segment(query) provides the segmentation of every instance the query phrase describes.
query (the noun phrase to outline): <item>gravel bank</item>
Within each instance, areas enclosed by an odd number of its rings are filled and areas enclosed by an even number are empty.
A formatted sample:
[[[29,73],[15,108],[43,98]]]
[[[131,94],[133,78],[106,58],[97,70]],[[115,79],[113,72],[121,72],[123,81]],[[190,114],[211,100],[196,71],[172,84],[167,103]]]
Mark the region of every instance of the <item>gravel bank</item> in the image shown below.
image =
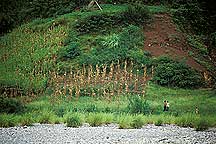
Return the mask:
[[[198,132],[191,128],[183,128],[173,125],[156,126],[154,125],[147,125],[140,129],[118,129],[118,125],[112,124],[106,126],[96,127],[90,127],[86,124],[79,128],[69,128],[62,124],[57,124],[53,125],[49,124],[34,124],[34,126],[26,127],[18,127],[4,128],[0,128],[0,143],[3,144],[53,144],[51,143],[58,144],[62,144],[66,143],[75,144],[130,144],[161,143],[189,144],[193,143],[200,144],[216,144],[216,130],[212,129],[208,131]]]

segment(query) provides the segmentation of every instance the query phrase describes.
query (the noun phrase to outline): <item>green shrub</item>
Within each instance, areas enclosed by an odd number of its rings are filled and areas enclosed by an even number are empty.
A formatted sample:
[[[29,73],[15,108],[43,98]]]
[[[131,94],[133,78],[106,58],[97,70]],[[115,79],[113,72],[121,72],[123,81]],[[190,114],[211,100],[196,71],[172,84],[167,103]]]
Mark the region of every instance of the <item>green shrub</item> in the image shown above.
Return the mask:
[[[198,72],[193,69],[188,67],[187,65],[182,62],[178,62],[172,61],[168,62],[163,61],[163,62],[158,64],[155,69],[153,79],[153,81],[160,85],[165,86],[177,87],[184,88],[196,88],[202,86],[203,81],[202,80],[201,76]]]
[[[90,125],[91,126],[99,126],[103,124],[104,122],[104,118],[102,113],[90,113],[87,117],[87,121]]]
[[[182,29],[188,31],[192,31],[198,34],[205,33],[206,33],[208,28],[207,29],[208,25],[206,22],[206,19],[199,4],[196,0],[192,1],[194,2],[190,2],[188,1],[182,4],[178,5],[178,9],[173,14],[175,19],[174,20],[180,25]]]
[[[177,118],[176,121],[177,125],[184,127],[194,127],[195,125],[196,120],[197,122],[198,117],[196,115],[190,114],[187,114],[183,115],[179,117],[178,116],[178,120]]]
[[[138,113],[146,115],[150,114],[150,104],[146,101],[148,100],[144,100],[141,96],[136,96],[134,95],[129,98],[129,103],[127,107],[128,111],[131,113]]]
[[[18,124],[17,119],[14,115],[0,114],[0,127],[13,127],[17,125]]]
[[[118,61],[130,60],[133,61],[141,66],[142,62],[144,64],[149,63],[149,58],[145,57],[144,54],[141,49],[143,45],[144,41],[144,36],[142,31],[139,27],[132,25],[129,26],[123,29],[122,33],[118,34],[114,34],[110,36],[100,39],[97,40],[97,44],[98,46],[92,48],[89,53],[84,54],[80,57],[79,62],[80,60],[80,65],[85,64],[87,65],[90,64],[94,66],[97,64],[101,65],[104,64],[110,65],[113,61],[116,65]]]
[[[94,104],[89,104],[91,105],[87,105],[87,107],[85,109],[86,112],[99,112],[99,111],[98,107]]]
[[[17,26],[18,26],[23,23],[28,22],[36,18],[43,18],[54,17],[68,13],[70,13],[74,10],[88,4],[91,0],[48,0],[50,1],[44,0],[30,0],[26,1],[20,0],[12,1],[14,0],[3,0],[1,4],[1,13],[3,17],[0,20],[0,26],[1,30],[0,34],[8,32],[8,31]]]
[[[55,123],[56,116],[51,112],[45,111],[44,112],[43,111],[39,117],[38,122],[44,124]]]
[[[34,120],[31,114],[25,114],[23,115],[22,116],[21,121],[21,125],[24,126],[32,126],[34,122]]]
[[[68,45],[61,49],[60,50],[58,54],[58,58],[63,61],[68,60],[74,59],[75,58],[81,54],[81,49],[80,51],[79,44],[77,43],[73,42],[69,44]]]
[[[140,116],[135,116],[135,117],[132,122],[131,126],[133,127],[131,128],[137,128],[135,129],[139,128],[142,128],[143,124],[144,126],[144,121],[142,117],[143,116],[138,115]]]
[[[154,124],[157,126],[161,126],[163,122],[162,119],[158,119]]]
[[[111,113],[107,113],[109,114],[104,114],[104,122],[105,124],[109,124],[114,122],[114,115]]]
[[[201,118],[196,122],[195,127],[196,131],[202,131],[207,130],[210,126],[210,124],[207,119]]]
[[[69,115],[66,120],[66,125],[69,127],[78,127],[82,125],[82,119],[80,115],[76,114],[71,114],[73,115]]]
[[[76,23],[75,28],[76,29],[78,33],[82,34],[89,33],[93,33],[98,32],[103,33],[107,33],[111,27],[113,27],[112,28],[123,24],[123,18],[118,15],[111,15],[104,13],[98,13],[100,14],[96,14],[88,16],[82,19]]]
[[[208,52],[207,48],[199,38],[200,37],[193,36],[189,36],[188,35],[187,40],[189,44],[190,45],[201,53],[201,54],[206,55],[208,54]]]
[[[119,124],[119,128],[122,129],[127,129],[131,128],[132,120],[133,122],[133,117],[128,115],[120,115],[122,116],[118,117],[117,123]]]
[[[54,110],[55,114],[59,117],[63,117],[65,113],[65,108],[62,106],[58,107],[57,106]]]
[[[147,9],[144,5],[136,4],[136,3],[133,5],[129,5],[127,10],[124,13],[123,11],[123,16],[125,20],[129,23],[139,25],[145,23],[147,23],[151,17],[148,8]]]
[[[18,113],[23,112],[24,108],[24,106],[19,100],[11,98],[5,98],[1,96],[0,97],[0,113]]]

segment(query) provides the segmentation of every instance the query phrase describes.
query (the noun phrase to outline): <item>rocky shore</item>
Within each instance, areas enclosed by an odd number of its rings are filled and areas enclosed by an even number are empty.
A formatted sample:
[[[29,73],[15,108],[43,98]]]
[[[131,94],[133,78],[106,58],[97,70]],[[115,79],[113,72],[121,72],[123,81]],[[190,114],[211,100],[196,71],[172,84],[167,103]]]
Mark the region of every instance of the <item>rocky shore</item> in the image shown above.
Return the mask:
[[[67,127],[63,124],[34,124],[33,126],[29,126],[4,128],[0,128],[0,143],[3,144],[66,144],[64,143],[73,144],[149,144],[165,143],[186,144],[216,144],[216,129],[214,128],[210,129],[206,131],[196,131],[192,128],[184,128],[173,125],[169,125],[157,126],[151,124],[144,126],[140,129],[119,129],[117,124],[111,124],[98,127],[90,127],[87,123],[78,128]]]

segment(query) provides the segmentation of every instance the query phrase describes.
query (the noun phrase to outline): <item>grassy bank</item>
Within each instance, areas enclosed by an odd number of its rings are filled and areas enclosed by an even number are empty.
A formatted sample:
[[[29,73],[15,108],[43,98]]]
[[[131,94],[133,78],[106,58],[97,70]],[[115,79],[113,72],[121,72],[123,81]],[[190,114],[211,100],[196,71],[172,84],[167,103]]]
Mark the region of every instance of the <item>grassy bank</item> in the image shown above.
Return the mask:
[[[139,128],[146,124],[153,124],[157,125],[168,124],[176,124],[185,127],[194,127],[198,130],[202,130],[207,128],[216,126],[216,117],[215,113],[216,107],[216,99],[213,95],[213,92],[206,90],[190,90],[172,89],[158,86],[150,83],[147,87],[147,94],[139,101],[134,99],[137,95],[131,95],[115,97],[111,100],[106,99],[106,97],[81,97],[77,100],[75,97],[69,98],[65,96],[60,97],[44,96],[36,99],[31,102],[26,104],[23,112],[16,114],[0,114],[0,120],[1,127],[6,127],[18,125],[30,125],[33,123],[65,123],[69,126],[76,127],[85,122],[90,123],[91,126],[96,126],[111,123],[118,123],[120,128]],[[170,110],[167,112],[163,112],[163,99],[169,100],[170,106]],[[195,113],[195,107],[197,106],[199,110],[198,114]],[[147,103],[140,103],[140,101],[144,101]],[[133,101],[133,104],[130,102]]]

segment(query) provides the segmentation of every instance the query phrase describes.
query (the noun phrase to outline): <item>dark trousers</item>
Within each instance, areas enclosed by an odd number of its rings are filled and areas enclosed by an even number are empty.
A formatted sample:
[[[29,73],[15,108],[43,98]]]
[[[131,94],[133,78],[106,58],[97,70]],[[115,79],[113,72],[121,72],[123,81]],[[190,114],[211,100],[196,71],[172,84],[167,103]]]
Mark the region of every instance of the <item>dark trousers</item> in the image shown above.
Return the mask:
[[[164,110],[162,111],[166,111],[166,106],[164,106]]]

